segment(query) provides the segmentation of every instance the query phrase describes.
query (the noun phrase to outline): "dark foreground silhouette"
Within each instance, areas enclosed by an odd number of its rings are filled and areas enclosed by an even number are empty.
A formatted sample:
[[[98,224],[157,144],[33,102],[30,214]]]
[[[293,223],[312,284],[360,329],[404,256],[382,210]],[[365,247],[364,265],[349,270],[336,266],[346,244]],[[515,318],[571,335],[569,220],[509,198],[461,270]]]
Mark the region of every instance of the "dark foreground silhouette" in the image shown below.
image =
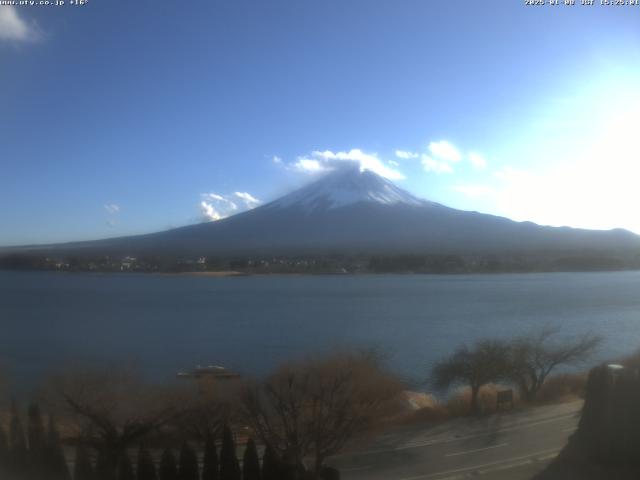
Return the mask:
[[[570,439],[568,444],[546,470],[537,476],[535,480],[571,480],[575,479],[586,480],[604,479],[614,480],[640,479],[640,378],[637,359],[632,359],[626,366],[604,365],[594,368],[590,371],[587,383],[584,408],[578,429]]]

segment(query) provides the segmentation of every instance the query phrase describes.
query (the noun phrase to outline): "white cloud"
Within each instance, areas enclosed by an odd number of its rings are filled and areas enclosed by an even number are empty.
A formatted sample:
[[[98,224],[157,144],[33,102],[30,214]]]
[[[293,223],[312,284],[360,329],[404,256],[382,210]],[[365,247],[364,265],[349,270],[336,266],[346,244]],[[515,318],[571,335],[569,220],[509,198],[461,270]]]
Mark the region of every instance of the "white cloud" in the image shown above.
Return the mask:
[[[463,156],[459,149],[451,143],[445,140],[430,141],[427,147],[427,152],[422,154],[407,150],[395,150],[395,156],[402,160],[421,158],[421,162],[426,171],[440,173],[453,173],[454,169],[453,165],[463,160]],[[477,170],[481,170],[487,168],[488,164],[485,158],[479,152],[469,152],[466,158],[473,167]],[[391,163],[391,160],[388,164],[398,166],[397,162]]]
[[[388,160],[388,164],[392,166],[393,167],[398,167],[400,164],[397,162],[393,160]]]
[[[275,164],[282,164],[282,158],[280,156],[274,155],[272,158],[272,162]]]
[[[107,226],[111,228],[115,227],[117,223],[117,215],[120,211],[120,206],[114,203],[108,203],[102,206],[108,214],[108,218],[106,222]]]
[[[7,5],[0,7],[0,40],[17,41],[24,42],[37,40],[38,34],[34,27],[30,25],[19,15],[17,9],[13,6]]]
[[[248,205],[256,205],[261,203],[261,201],[254,197],[250,194],[247,192],[234,192],[234,195],[245,202]]]
[[[398,158],[403,159],[414,159],[419,157],[419,154],[414,152],[402,150],[396,150],[394,155]]]
[[[212,204],[207,202],[203,200],[200,204],[201,209],[201,213],[204,219],[210,221],[215,221],[224,218],[215,208]]]
[[[113,215],[114,214],[118,213],[120,210],[120,206],[114,203],[104,204],[104,208],[107,212],[108,213]]]
[[[214,221],[219,220],[240,212],[252,209],[259,205],[262,202],[248,192],[235,192],[228,195],[223,195],[215,193],[207,193],[201,194],[200,210],[202,216],[205,221]]]
[[[394,180],[405,179],[404,175],[397,170],[388,166],[375,154],[370,154],[358,149],[352,149],[349,151],[344,151],[334,152],[329,150],[321,151],[314,151],[308,156],[299,157],[295,163],[291,165],[291,168],[298,171],[309,173],[317,173],[332,170],[343,167],[349,163],[363,170],[368,170],[389,179]]]
[[[443,173],[449,174],[453,173],[453,169],[448,162],[436,160],[428,155],[424,154],[422,156],[421,162],[426,172],[432,172],[440,174]]]
[[[442,160],[450,162],[459,162],[462,158],[462,156],[456,147],[452,144],[444,140],[435,142],[431,142],[428,147],[429,150],[432,156],[439,160]]]
[[[472,166],[477,169],[482,170],[480,169],[485,169],[488,165],[488,164],[485,158],[480,154],[476,152],[470,152],[468,155],[468,159]]]
[[[226,201],[226,200],[223,196],[213,193],[205,193],[207,194],[202,194],[202,197],[209,200]]]
[[[317,173],[329,170],[326,166],[321,164],[319,160],[312,159],[305,157],[299,157],[296,162],[291,165],[292,168],[300,172],[309,173]]]

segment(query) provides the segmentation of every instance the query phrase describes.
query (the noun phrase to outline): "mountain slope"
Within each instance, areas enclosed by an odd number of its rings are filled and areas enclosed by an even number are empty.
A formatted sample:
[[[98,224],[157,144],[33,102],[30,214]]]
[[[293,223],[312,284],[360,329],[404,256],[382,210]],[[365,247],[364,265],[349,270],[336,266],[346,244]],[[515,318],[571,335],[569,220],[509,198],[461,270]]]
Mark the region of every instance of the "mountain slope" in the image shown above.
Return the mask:
[[[596,231],[567,228],[544,227],[528,222],[515,222],[505,218],[453,209],[414,196],[372,172],[350,169],[333,172],[317,181],[261,207],[222,220],[174,229],[158,233],[89,242],[81,242],[34,248],[30,251],[82,254],[175,255],[305,254],[346,253],[475,253],[506,252],[620,251],[640,248],[640,237],[624,230]]]

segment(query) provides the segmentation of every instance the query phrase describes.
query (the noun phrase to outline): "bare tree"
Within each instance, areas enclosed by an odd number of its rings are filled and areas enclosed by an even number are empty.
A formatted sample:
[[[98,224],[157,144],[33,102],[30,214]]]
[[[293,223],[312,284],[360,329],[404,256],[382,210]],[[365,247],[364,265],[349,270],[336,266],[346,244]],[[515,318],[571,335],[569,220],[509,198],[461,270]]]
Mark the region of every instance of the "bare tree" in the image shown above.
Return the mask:
[[[205,398],[187,399],[189,407],[169,422],[168,429],[174,432],[176,437],[183,440],[192,439],[203,444],[209,434],[218,435],[226,421],[228,421],[233,416],[228,413],[229,408],[228,404],[220,402],[218,398],[204,397]]]
[[[438,363],[433,367],[431,379],[436,388],[443,389],[457,384],[468,385],[471,390],[471,400],[470,409],[472,414],[479,413],[478,395],[481,387],[488,383],[498,381],[505,378],[509,372],[508,365],[509,349],[506,343],[498,340],[484,340],[476,343],[471,350],[466,346],[461,346],[448,358]]]
[[[173,390],[174,397],[182,399],[178,403],[189,408],[183,408],[183,412],[170,423],[169,428],[173,428],[184,441],[194,439],[203,444],[209,435],[218,436],[225,424],[233,425],[237,423],[240,407],[240,398],[244,389],[244,380],[237,379],[232,381],[217,385],[216,388],[206,389],[194,388],[193,385],[185,384]]]
[[[354,353],[340,353],[326,358],[311,360],[298,364],[290,364],[283,366],[261,384],[247,388],[243,400],[245,420],[263,442],[275,449],[290,468],[299,470],[303,468],[305,458],[313,457],[313,472],[317,475],[328,457],[340,451],[351,438],[367,430],[374,422],[388,413],[402,389],[401,384],[390,375],[384,372],[374,356]]]
[[[560,329],[554,328],[544,328],[538,332],[530,335],[515,338],[511,343],[510,350],[510,370],[509,377],[519,388],[522,398],[529,402],[533,401],[549,374],[556,368],[562,365],[575,365],[583,363],[590,357],[601,342],[601,337],[591,334],[585,334],[573,339],[556,339]]]
[[[93,447],[99,452],[100,462],[98,474],[105,478],[112,478],[120,457],[127,448],[136,444],[142,437],[164,425],[182,412],[186,406],[177,400],[164,389],[148,384],[133,372],[124,370],[89,369],[69,373],[54,380],[54,387],[71,417],[77,425],[80,439],[83,444]]]

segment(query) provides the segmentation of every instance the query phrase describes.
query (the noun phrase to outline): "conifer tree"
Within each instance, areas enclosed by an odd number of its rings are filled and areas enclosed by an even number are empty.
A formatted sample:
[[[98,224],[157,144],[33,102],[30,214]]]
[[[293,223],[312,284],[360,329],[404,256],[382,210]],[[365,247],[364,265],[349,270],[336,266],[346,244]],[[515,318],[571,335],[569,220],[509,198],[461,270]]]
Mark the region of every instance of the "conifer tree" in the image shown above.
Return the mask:
[[[95,468],[95,476],[96,480],[116,480],[116,468],[118,464],[114,463],[113,453],[104,448],[100,448],[97,453],[97,456]]]
[[[267,445],[264,452],[262,462],[262,480],[282,480],[280,461],[271,446]]]
[[[210,431],[208,431],[206,437],[204,455],[203,463],[202,480],[219,480],[219,465],[217,452],[214,438]]]
[[[40,478],[48,474],[47,462],[46,461],[47,455],[45,431],[43,422],[39,407],[35,404],[31,404],[28,408],[28,424],[27,429],[29,468],[35,478]]]
[[[220,480],[241,480],[241,473],[239,463],[236,456],[235,445],[231,431],[229,427],[225,425],[223,432],[223,438],[220,456]]]
[[[158,480],[157,474],[154,462],[149,451],[141,444],[138,454],[137,467],[137,480]]]
[[[159,476],[160,480],[179,480],[178,471],[174,454],[170,449],[166,449],[161,456]]]
[[[77,445],[75,453],[75,457],[74,474],[73,476],[74,480],[94,480],[94,472],[88,452],[86,448],[81,445]]]
[[[242,470],[243,474],[243,480],[260,480],[261,476],[260,467],[260,463],[255,442],[250,438],[247,442],[243,458],[243,466]]]
[[[54,416],[51,413],[49,416],[45,455],[45,466],[51,480],[70,480],[70,475],[69,471],[60,441],[59,434],[56,425]]]
[[[9,457],[9,447],[6,436],[5,431],[1,423],[0,424],[0,478],[4,478],[8,476],[7,468],[8,468],[7,462]]]
[[[27,464],[27,449],[24,430],[20,417],[18,407],[15,401],[11,402],[11,412],[9,436],[9,448],[8,469],[14,476],[19,477],[26,475]]]
[[[180,451],[179,464],[179,480],[199,480],[199,475],[198,460],[196,452],[192,449],[188,443],[184,442]]]
[[[120,457],[118,467],[118,471],[117,480],[136,480],[135,477],[132,464],[130,458],[125,450]]]
[[[28,439],[29,451],[32,453],[36,452],[40,453],[44,452],[46,445],[45,430],[40,410],[38,404],[31,404],[28,408]]]

